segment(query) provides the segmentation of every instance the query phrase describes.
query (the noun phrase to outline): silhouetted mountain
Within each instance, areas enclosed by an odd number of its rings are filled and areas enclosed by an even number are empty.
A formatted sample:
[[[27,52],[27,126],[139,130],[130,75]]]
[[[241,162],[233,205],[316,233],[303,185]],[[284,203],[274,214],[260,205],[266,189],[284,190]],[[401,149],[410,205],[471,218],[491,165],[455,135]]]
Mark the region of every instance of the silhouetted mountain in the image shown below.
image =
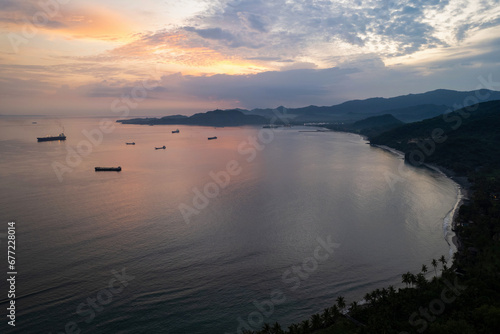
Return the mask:
[[[490,101],[468,107],[430,119],[419,122],[404,125],[371,138],[371,143],[393,147],[405,153],[407,161],[413,164],[418,165],[423,162],[435,163],[453,170],[459,173],[464,174],[471,171],[478,166],[486,164],[495,168],[500,168],[500,101]]]
[[[217,110],[196,114],[190,117],[180,115],[168,116],[160,118],[140,118],[118,121],[125,124],[165,124],[223,126],[257,125],[269,123],[272,119],[275,124],[291,123],[300,124],[314,122],[341,123],[352,123],[369,117],[390,114],[404,122],[413,122],[433,117],[482,101],[500,100],[500,92],[483,89],[475,91],[463,92],[441,89],[421,94],[412,94],[390,98],[374,98],[348,101],[338,105],[320,107],[316,106],[311,106],[300,108],[288,109],[282,106],[274,109],[261,109],[245,110],[241,109]]]
[[[441,89],[419,94],[412,94],[390,98],[371,98],[363,100],[354,100],[331,106],[311,106],[300,108],[293,108],[285,109],[283,112],[287,114],[297,116],[292,120],[296,123],[313,122],[326,122],[355,121],[363,119],[370,115],[383,114],[392,114],[406,122],[418,121],[480,102],[484,102],[494,100],[500,100],[500,92],[483,89],[474,91],[463,92],[451,90]],[[248,114],[256,114],[267,117],[271,117],[276,113],[276,109],[256,109],[246,112]]]
[[[344,131],[358,133],[367,136],[373,136],[378,135],[389,130],[396,128],[404,124],[404,123],[397,119],[391,114],[384,114],[386,115],[375,116],[369,117],[351,124],[343,124],[327,125],[324,127],[337,131]]]
[[[382,113],[387,114],[391,114],[400,120],[406,123],[409,123],[423,120],[424,119],[432,118],[443,114],[452,111],[449,106],[443,105],[426,104],[397,109],[387,110]]]
[[[352,124],[352,128],[356,130],[363,130],[375,128],[392,128],[405,124],[390,114],[384,114],[386,115],[375,116],[369,117],[363,120],[358,121]]]
[[[163,125],[189,125],[212,126],[231,126],[254,125],[260,125],[269,123],[269,120],[263,117],[256,115],[245,115],[239,110],[234,109],[232,110],[219,110],[209,111],[205,113],[198,113],[189,117],[180,115],[161,117],[163,118],[141,118],[122,120],[116,121],[125,124]]]

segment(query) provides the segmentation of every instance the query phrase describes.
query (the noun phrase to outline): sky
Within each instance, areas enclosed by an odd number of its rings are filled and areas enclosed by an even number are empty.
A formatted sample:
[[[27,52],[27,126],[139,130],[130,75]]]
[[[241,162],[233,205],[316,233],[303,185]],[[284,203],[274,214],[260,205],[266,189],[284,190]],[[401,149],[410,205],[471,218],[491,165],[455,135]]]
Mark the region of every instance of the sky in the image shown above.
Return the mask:
[[[174,0],[0,0],[0,115],[114,115],[127,108],[131,115],[155,116],[201,112],[213,109],[295,107],[311,105],[331,105],[354,99],[374,97],[390,97],[439,89],[472,90],[484,87],[484,81],[500,82],[500,0],[428,0],[424,1],[354,0],[349,1],[303,0]]]

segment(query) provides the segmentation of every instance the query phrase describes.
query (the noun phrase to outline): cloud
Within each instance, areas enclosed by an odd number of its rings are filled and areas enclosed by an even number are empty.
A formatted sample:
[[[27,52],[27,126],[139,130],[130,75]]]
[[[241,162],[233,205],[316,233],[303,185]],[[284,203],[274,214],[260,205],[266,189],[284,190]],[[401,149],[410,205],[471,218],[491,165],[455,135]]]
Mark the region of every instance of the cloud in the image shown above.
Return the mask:
[[[31,80],[21,79],[10,77],[0,76],[0,94],[4,99],[9,98],[18,97],[23,99],[38,96],[44,97],[57,87],[54,84],[47,81],[39,80]]]
[[[237,15],[241,22],[247,29],[254,30],[259,32],[264,33],[268,32],[268,27],[270,24],[269,20],[265,16],[252,13],[244,12],[237,12]]]
[[[235,36],[229,32],[224,30],[220,28],[198,29],[197,29],[193,27],[185,27],[184,29],[187,31],[195,32],[195,33],[204,38],[219,40],[224,40],[229,41],[231,42],[235,40]]]
[[[218,2],[208,9],[206,14],[201,14],[190,20],[191,26],[196,26],[199,32],[210,33],[204,37],[211,39],[208,47],[219,50],[229,47],[248,48],[256,50],[237,50],[238,56],[246,52],[248,57],[271,57],[294,58],[303,61],[312,50],[318,53],[319,45],[323,46],[323,51],[339,55],[346,52],[355,53],[376,52],[383,57],[394,57],[411,54],[429,48],[444,47],[461,41],[472,32],[500,24],[500,11],[494,0],[487,0],[479,2],[454,0],[410,1],[323,1],[306,2],[295,0],[264,1],[260,0],[231,0]],[[454,36],[450,37],[449,32],[454,32]]]
[[[80,5],[75,2],[70,2],[66,4],[61,4],[57,1],[47,1],[25,0],[19,1],[5,0],[1,0],[0,5],[0,25],[12,31],[20,32],[27,29],[31,31],[62,35],[66,38],[83,39],[112,40],[114,41],[125,38],[133,32],[133,23],[129,20],[118,13],[118,11],[108,9],[104,6],[93,3],[88,3]]]
[[[314,63],[308,62],[295,62],[291,64],[281,67],[281,71],[285,71],[301,69],[314,69],[318,68],[318,65]]]
[[[498,72],[500,45],[500,7],[495,0],[474,1],[470,0],[339,0],[333,1],[265,0],[244,0],[192,1],[182,4],[182,13],[173,21],[176,6],[169,7],[168,15],[151,11],[146,15],[155,23],[137,31],[132,23],[138,17],[123,15],[137,5],[123,2],[124,9],[110,3],[106,8],[95,0],[71,2],[59,8],[40,30],[40,35],[29,42],[21,56],[5,53],[0,53],[0,89],[5,97],[38,96],[76,97],[90,101],[110,100],[125,94],[158,67],[156,74],[162,81],[146,98],[158,110],[176,100],[176,105],[197,105],[204,110],[216,103],[221,106],[253,108],[283,105],[292,107],[310,104],[332,104],[349,99],[375,96],[390,96],[439,88],[475,89],[477,76]],[[0,0],[0,26],[9,32],[17,32],[41,9],[39,0]],[[3,37],[1,48],[9,41]]]
[[[249,75],[228,75],[222,74],[210,76],[184,76],[180,74],[170,75],[162,77],[161,84],[169,92],[175,91],[187,96],[195,96],[200,99],[205,100],[214,99],[235,101],[238,107],[249,108],[276,106],[281,104],[298,106],[303,104],[307,101],[316,101],[320,103],[329,103],[334,95],[336,87],[342,85],[342,81],[347,80],[349,75],[359,70],[353,69],[328,68],[330,69],[300,69],[281,71],[272,71]]]

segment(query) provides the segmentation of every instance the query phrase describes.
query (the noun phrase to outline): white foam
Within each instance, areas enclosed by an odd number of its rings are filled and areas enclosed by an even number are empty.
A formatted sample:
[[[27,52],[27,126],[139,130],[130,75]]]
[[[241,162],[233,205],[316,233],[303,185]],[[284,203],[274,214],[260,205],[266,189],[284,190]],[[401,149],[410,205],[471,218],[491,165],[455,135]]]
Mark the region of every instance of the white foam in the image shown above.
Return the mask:
[[[453,242],[453,238],[455,234],[452,229],[453,227],[453,221],[456,211],[459,207],[463,199],[463,195],[460,186],[456,183],[457,193],[457,200],[454,206],[447,214],[443,220],[443,230],[444,238],[450,247],[449,254],[450,260],[453,256],[453,255],[457,250],[456,246]]]

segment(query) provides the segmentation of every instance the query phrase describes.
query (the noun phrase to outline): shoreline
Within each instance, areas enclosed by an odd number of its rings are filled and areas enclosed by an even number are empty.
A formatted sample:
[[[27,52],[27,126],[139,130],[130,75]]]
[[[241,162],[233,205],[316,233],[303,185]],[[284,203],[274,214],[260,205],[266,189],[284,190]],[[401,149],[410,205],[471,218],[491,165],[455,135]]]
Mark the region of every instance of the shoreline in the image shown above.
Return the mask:
[[[463,176],[459,176],[453,171],[444,167],[433,164],[428,163],[424,163],[424,167],[430,168],[444,175],[453,181],[458,186],[457,202],[454,207],[449,213],[453,213],[451,218],[450,225],[450,230],[453,234],[451,240],[457,251],[450,253],[450,258],[452,258],[454,253],[459,253],[462,249],[462,243],[460,235],[456,231],[456,227],[459,210],[462,204],[466,201],[470,199],[472,195],[472,191],[471,189],[472,183],[468,181],[467,177]]]
[[[457,200],[454,206],[446,215],[443,219],[443,228],[444,238],[450,247],[450,251],[449,255],[452,260],[454,254],[461,251],[462,245],[460,236],[455,232],[456,222],[460,208],[464,201],[469,200],[472,194],[470,189],[472,185],[465,176],[457,176],[454,171],[438,165],[430,163],[424,163],[422,166],[439,173],[448,178],[456,184],[457,190]],[[370,146],[376,147],[393,154],[404,159],[405,155],[404,152],[395,149],[385,145],[371,144],[370,142]],[[449,233],[453,233],[450,237]],[[455,249],[451,246],[453,245]]]

